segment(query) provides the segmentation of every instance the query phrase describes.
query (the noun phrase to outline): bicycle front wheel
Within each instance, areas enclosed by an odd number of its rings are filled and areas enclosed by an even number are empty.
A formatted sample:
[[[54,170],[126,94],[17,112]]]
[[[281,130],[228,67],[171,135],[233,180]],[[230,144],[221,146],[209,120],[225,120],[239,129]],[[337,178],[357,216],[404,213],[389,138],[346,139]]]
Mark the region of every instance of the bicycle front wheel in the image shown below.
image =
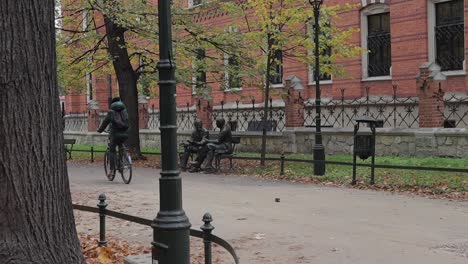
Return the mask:
[[[120,172],[122,179],[123,180],[125,184],[129,184],[131,182],[132,176],[132,163],[130,155],[128,155],[125,151],[121,156]]]
[[[104,168],[106,176],[109,181],[113,181],[115,177],[115,170],[114,172],[113,170],[111,175],[108,174],[111,172],[110,163],[110,155],[109,150],[106,150],[104,157]]]

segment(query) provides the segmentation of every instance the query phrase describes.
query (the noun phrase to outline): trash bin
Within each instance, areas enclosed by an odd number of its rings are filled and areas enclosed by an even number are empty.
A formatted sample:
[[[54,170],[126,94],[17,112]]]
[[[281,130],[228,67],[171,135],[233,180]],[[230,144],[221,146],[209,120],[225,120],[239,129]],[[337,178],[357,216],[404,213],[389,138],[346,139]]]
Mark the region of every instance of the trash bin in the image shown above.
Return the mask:
[[[366,116],[355,118],[354,135],[353,158],[353,174],[352,185],[356,184],[356,178],[357,156],[362,159],[365,160],[371,157],[371,177],[370,184],[374,184],[375,182],[374,172],[375,168],[375,151],[376,125],[378,121],[372,118]],[[368,131],[359,133],[360,125],[362,124],[368,124],[371,130],[370,133]]]

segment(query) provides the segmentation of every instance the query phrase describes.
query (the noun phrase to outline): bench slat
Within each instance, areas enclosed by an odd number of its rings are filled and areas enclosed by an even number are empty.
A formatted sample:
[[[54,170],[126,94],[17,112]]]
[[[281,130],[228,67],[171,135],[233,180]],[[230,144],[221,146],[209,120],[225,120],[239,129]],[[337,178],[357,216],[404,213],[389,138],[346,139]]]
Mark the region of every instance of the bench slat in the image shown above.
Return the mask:
[[[76,143],[76,139],[64,139],[64,144],[75,144]]]
[[[241,137],[239,136],[232,136],[232,148],[233,148],[231,153],[219,153],[215,155],[215,163],[216,171],[219,172],[220,170],[220,164],[222,159],[229,159],[230,163],[230,169],[233,169],[232,163],[232,159],[235,154],[236,150],[236,145],[240,143]]]

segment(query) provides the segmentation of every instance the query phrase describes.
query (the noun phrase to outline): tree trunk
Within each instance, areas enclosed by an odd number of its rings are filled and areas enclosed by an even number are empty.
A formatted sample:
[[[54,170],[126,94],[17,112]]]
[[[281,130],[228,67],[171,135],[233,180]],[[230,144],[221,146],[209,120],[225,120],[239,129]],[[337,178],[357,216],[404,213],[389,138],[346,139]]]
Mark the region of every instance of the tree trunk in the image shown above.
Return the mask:
[[[265,167],[266,147],[267,137],[267,133],[266,128],[267,130],[268,113],[269,103],[270,85],[270,81],[271,73],[270,73],[272,61],[272,55],[271,48],[269,45],[268,50],[266,69],[266,71],[265,78],[266,76],[265,87],[264,109],[264,114],[262,120],[262,137],[261,154],[260,165]],[[268,39],[268,43],[271,43],[271,40],[269,36]]]
[[[60,111],[56,71],[54,9],[54,0],[41,1],[27,0],[2,0],[0,4],[0,235],[0,263],[7,264],[51,263],[55,264],[72,263],[84,263],[75,227],[63,143],[63,126]]]
[[[114,69],[117,77],[119,88],[119,93],[122,100],[125,104],[129,115],[130,125],[128,144],[131,149],[134,159],[142,158],[140,145],[138,103],[138,95],[137,86],[138,76],[134,71],[130,61],[129,55],[126,47],[125,36],[125,29],[119,26],[106,16],[105,18],[106,29],[108,44],[108,50],[112,59]]]

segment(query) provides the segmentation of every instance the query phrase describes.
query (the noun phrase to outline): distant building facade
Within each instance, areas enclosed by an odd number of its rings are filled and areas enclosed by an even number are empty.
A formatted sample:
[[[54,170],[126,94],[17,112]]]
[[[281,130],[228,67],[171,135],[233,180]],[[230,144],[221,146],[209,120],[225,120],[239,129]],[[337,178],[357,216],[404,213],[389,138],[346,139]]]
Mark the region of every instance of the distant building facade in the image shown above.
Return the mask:
[[[357,8],[339,14],[338,27],[347,28],[351,27],[361,29],[352,36],[351,42],[369,51],[356,58],[335,62],[343,66],[347,74],[343,77],[324,75],[321,81],[322,97],[328,100],[344,100],[371,97],[394,97],[415,98],[413,103],[417,104],[416,117],[420,127],[441,127],[448,114],[443,112],[444,103],[435,101],[436,95],[454,94],[462,96],[468,93],[468,77],[466,73],[466,52],[468,45],[466,21],[468,10],[468,2],[460,0],[326,0],[324,5],[335,5],[347,3],[359,4]],[[273,89],[282,89],[293,98],[300,98],[303,106],[295,106],[299,100],[286,100],[280,96],[272,98],[273,106],[285,109],[282,118],[285,126],[300,126],[307,122],[307,109],[304,104],[315,98],[315,86],[312,66],[303,64],[284,58],[282,66],[277,69],[279,75],[273,81]],[[221,89],[221,85],[215,85],[211,92],[212,101],[201,100],[193,92],[193,87],[179,85],[177,89],[177,106],[188,111],[195,111],[199,118],[209,120],[222,104],[226,109],[255,106],[259,107],[265,99],[263,93],[256,87],[239,87],[239,82],[233,79],[229,83],[232,89]],[[86,112],[86,103],[91,100],[99,100],[99,110],[106,111],[109,92],[109,83],[106,77],[93,76],[91,84],[93,88],[91,94],[70,94],[66,96],[66,112]],[[195,23],[226,25],[232,22],[231,18],[220,10],[207,10],[199,13],[194,19]],[[158,98],[148,98],[144,103],[147,110],[158,109]],[[300,83],[301,89],[292,89],[285,80],[293,75]],[[186,0],[188,8],[197,8],[206,0]],[[210,73],[205,74],[200,81],[210,81]],[[116,81],[112,83],[114,93],[116,92]],[[199,53],[198,57],[202,58],[205,54]]]

